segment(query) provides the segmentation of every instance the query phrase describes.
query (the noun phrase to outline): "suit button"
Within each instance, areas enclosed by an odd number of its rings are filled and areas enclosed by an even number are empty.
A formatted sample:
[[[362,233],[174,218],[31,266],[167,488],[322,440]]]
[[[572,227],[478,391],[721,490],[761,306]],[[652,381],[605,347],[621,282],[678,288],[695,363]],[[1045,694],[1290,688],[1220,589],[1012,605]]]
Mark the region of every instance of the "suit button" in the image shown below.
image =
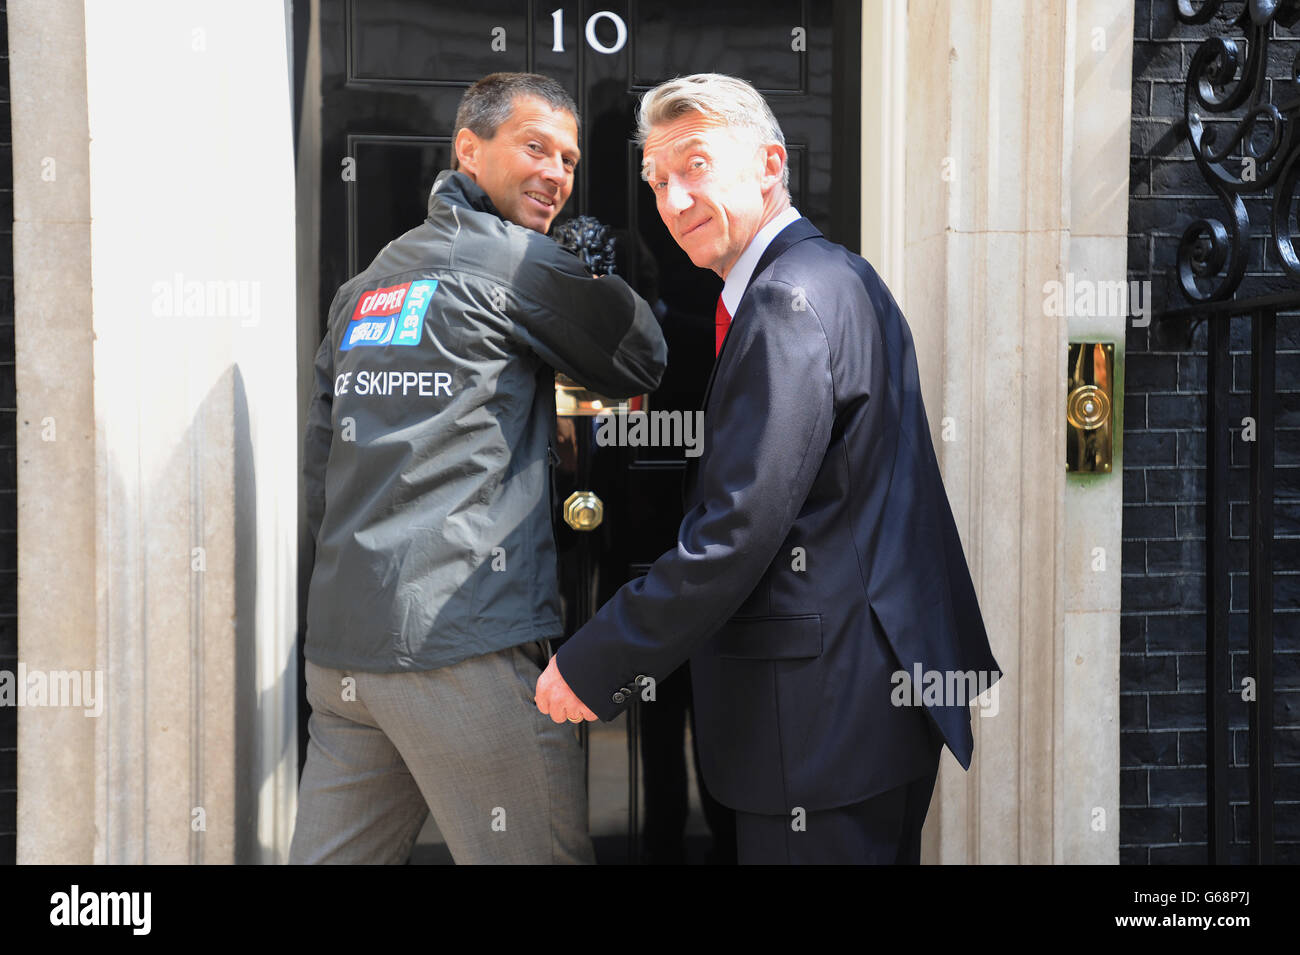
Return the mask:
[[[620,704],[624,703],[626,699],[626,695],[621,690],[615,692],[612,697],[612,701],[616,704]]]
[[[637,675],[634,679],[634,684],[641,686],[645,685],[649,680],[650,678],[642,674],[643,675]]]

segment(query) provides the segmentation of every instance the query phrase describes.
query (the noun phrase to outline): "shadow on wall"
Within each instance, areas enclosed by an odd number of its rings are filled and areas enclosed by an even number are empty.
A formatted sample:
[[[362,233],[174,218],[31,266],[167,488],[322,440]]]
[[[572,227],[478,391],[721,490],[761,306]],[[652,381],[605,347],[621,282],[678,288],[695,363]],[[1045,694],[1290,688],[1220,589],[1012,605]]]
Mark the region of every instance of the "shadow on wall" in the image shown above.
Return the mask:
[[[258,693],[257,634],[258,539],[257,480],[247,391],[241,370],[233,364],[217,376],[169,455],[148,465],[156,476],[146,482],[132,441],[127,460],[109,456],[107,502],[110,519],[104,529],[109,593],[121,596],[107,606],[105,655],[101,659],[112,685],[125,687],[107,697],[108,752],[102,773],[107,789],[107,828],[92,837],[109,863],[225,862],[206,848],[217,843],[239,863],[262,862],[267,848],[259,844],[259,793],[288,755],[293,739],[292,685],[298,668],[287,658],[274,685]],[[172,838],[173,814],[183,806],[190,825],[186,841]],[[177,573],[170,554],[182,546],[190,569],[187,579]],[[263,752],[266,727],[279,728],[274,753]],[[232,793],[233,806],[211,804],[213,793]],[[205,828],[193,824],[197,808],[205,809]],[[169,721],[179,723],[180,736],[165,736]],[[154,688],[175,683],[178,696]],[[171,514],[152,511],[171,500]],[[149,771],[162,766],[162,783]],[[184,769],[167,763],[186,760]],[[228,819],[234,832],[222,831]]]
[[[234,863],[253,864],[269,861],[264,855],[274,847],[262,845],[259,839],[259,795],[271,775],[290,758],[290,747],[296,744],[297,701],[299,677],[295,651],[285,655],[274,685],[259,693],[257,671],[257,623],[258,539],[257,481],[248,399],[242,372],[236,364],[215,384],[213,392],[230,387],[233,415],[231,478],[234,504],[234,617],[233,694],[235,741],[234,770]],[[278,727],[281,734],[272,753],[262,752],[267,731],[263,727]],[[291,783],[296,791],[296,773]],[[210,392],[209,399],[221,399]]]
[[[282,674],[273,692],[258,697],[256,674],[256,638],[257,522],[256,479],[247,396],[241,371],[237,365],[218,381],[216,388],[233,387],[233,454],[232,469],[234,512],[234,601],[235,813],[235,863],[244,864],[261,861],[257,834],[257,795],[264,780],[257,775],[257,767],[276,764],[258,758],[261,745],[259,732],[269,709],[283,692],[279,682],[285,680],[289,674]]]

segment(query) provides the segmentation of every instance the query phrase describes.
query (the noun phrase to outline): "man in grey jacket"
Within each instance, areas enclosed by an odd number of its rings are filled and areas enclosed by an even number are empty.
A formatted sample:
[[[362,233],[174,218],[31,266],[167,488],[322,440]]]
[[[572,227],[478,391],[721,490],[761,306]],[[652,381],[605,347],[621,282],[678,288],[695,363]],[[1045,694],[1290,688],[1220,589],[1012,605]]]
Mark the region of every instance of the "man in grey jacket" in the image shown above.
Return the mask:
[[[666,346],[650,308],[618,277],[593,278],[545,233],[570,194],[578,158],[576,105],[557,82],[536,74],[492,74],[468,89],[457,113],[453,168],[437,176],[424,223],[387,245],[366,270],[340,288],[329,311],[329,329],[318,353],[304,449],[308,518],[317,548],[308,601],[306,646],[310,738],[290,862],[403,862],[430,810],[456,862],[591,862],[581,753],[571,725],[553,723],[533,707],[532,690],[549,654],[549,639],[562,634],[549,487],[554,423],[554,369],[616,398],[655,389],[665,366]],[[564,715],[574,721],[595,716],[584,708]]]

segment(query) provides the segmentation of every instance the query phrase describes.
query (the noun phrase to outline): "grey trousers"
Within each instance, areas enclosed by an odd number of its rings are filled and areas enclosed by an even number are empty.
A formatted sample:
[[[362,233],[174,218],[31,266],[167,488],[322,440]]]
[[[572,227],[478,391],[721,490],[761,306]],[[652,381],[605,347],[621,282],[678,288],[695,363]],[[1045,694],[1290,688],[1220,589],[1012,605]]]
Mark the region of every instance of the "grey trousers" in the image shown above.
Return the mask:
[[[583,760],[574,725],[556,724],[537,710],[533,698],[536,681],[550,653],[548,644],[535,642],[472,658],[437,670],[385,674],[335,670],[306,663],[307,695],[312,708],[308,752],[301,782],[289,863],[404,863],[430,811],[456,863],[594,863],[588,824]]]

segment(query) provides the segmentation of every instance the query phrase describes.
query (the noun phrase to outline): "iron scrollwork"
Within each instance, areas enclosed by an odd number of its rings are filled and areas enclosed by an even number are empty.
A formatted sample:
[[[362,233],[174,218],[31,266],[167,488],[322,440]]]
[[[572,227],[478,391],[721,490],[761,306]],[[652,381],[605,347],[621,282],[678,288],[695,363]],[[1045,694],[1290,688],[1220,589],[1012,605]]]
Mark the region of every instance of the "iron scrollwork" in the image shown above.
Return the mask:
[[[1197,166],[1226,209],[1223,219],[1203,218],[1192,222],[1182,234],[1177,255],[1179,281],[1185,296],[1194,303],[1214,302],[1231,298],[1240,287],[1247,265],[1252,227],[1242,195],[1265,195],[1272,188],[1271,240],[1287,273],[1300,278],[1300,259],[1295,251],[1292,206],[1300,171],[1300,145],[1296,128],[1300,113],[1300,96],[1294,95],[1300,78],[1300,55],[1296,58],[1286,82],[1275,86],[1291,98],[1279,104],[1268,101],[1268,50],[1274,23],[1289,30],[1300,18],[1300,0],[1248,0],[1232,25],[1246,34],[1244,64],[1239,40],[1215,35],[1202,42],[1191,60],[1185,84],[1184,127]],[[1207,0],[1198,7],[1189,0],[1178,0],[1177,18],[1185,24],[1204,24],[1216,15],[1224,0]],[[1235,122],[1228,136],[1218,135],[1225,125],[1208,122],[1217,117]]]

